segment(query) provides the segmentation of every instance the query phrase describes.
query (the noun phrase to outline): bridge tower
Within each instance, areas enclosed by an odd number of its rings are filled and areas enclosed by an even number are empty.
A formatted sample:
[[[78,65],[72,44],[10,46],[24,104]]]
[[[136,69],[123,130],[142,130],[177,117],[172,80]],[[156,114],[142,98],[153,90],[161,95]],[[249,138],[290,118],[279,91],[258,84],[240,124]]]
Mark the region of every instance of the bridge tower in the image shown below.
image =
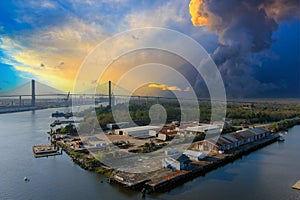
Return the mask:
[[[112,96],[111,85],[111,81],[109,81],[108,84],[108,88],[109,92],[108,90],[109,100],[109,105],[111,108],[112,104]]]
[[[32,95],[31,93],[32,98],[31,101],[31,105],[35,107],[35,80],[32,80],[31,83]]]

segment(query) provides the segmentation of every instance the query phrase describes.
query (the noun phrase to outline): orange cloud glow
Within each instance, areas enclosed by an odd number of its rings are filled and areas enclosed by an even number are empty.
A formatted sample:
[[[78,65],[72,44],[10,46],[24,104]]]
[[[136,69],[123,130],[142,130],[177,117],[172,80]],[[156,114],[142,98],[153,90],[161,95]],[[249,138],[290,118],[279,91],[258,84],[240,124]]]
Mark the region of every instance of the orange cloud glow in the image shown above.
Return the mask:
[[[12,66],[20,73],[27,73],[39,81],[64,91],[69,91],[73,89],[74,80],[76,76],[81,64],[90,51],[100,42],[105,35],[102,31],[102,29],[76,19],[70,19],[68,24],[62,24],[62,25],[41,30],[34,30],[27,34],[20,37],[16,40],[8,36],[2,36],[0,43],[0,48],[4,50],[10,57],[5,60],[1,61]]]
[[[201,0],[191,0],[189,6],[189,11],[192,17],[191,20],[194,26],[204,26],[209,25],[209,20],[206,13],[201,12],[203,4],[203,1]]]
[[[148,87],[153,88],[157,88],[163,90],[178,91],[182,91],[181,88],[180,88],[176,86],[168,86],[164,84],[160,84],[152,83],[148,85]]]

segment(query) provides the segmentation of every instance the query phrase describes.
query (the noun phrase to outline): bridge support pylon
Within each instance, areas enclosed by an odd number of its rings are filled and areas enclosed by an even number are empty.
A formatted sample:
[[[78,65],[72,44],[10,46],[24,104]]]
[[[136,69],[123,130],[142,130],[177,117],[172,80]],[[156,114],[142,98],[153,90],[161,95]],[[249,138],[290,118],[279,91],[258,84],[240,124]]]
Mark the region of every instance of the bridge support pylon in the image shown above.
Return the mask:
[[[31,106],[35,107],[36,103],[35,105],[35,80],[32,80],[31,83],[32,94],[31,95],[32,97],[31,102]]]

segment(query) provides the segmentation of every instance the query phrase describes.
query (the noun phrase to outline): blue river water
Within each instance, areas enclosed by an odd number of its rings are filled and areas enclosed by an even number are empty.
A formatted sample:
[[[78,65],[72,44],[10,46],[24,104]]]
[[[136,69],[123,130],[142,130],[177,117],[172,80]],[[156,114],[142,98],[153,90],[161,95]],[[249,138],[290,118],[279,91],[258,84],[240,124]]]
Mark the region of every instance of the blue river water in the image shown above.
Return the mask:
[[[34,158],[32,151],[32,145],[37,144],[49,143],[46,132],[49,131],[49,125],[53,120],[50,116],[55,110],[68,111],[66,107],[59,109],[51,109],[5,114],[0,114],[0,199],[26,200],[29,199],[142,199],[141,194],[138,192],[129,190],[113,184],[106,183],[104,177],[95,173],[84,170],[72,162],[72,160],[66,155],[44,158]],[[266,199],[300,199],[300,191],[290,188],[300,177],[300,125],[290,129],[285,137],[286,141],[282,143],[277,142],[243,157],[243,158],[206,174],[205,176],[196,178],[167,192],[155,194],[147,195],[145,199]],[[28,177],[31,181],[25,182],[23,177]]]

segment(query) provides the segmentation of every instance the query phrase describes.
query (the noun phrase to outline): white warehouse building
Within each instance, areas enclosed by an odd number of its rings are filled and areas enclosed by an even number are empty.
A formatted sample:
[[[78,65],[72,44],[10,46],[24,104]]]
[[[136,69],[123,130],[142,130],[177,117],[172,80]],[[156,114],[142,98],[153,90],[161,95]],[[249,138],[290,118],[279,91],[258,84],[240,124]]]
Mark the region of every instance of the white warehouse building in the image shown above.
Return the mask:
[[[159,130],[160,127],[158,126],[135,126],[137,127],[133,127],[120,129],[115,130],[114,133],[117,135],[122,135],[135,137],[139,137],[141,138],[145,137],[149,137],[149,131],[154,130]]]
[[[221,132],[221,126],[219,125],[203,125],[201,126],[195,126],[187,127],[186,129],[186,133],[189,134],[195,134],[199,132],[207,134],[220,134]]]

